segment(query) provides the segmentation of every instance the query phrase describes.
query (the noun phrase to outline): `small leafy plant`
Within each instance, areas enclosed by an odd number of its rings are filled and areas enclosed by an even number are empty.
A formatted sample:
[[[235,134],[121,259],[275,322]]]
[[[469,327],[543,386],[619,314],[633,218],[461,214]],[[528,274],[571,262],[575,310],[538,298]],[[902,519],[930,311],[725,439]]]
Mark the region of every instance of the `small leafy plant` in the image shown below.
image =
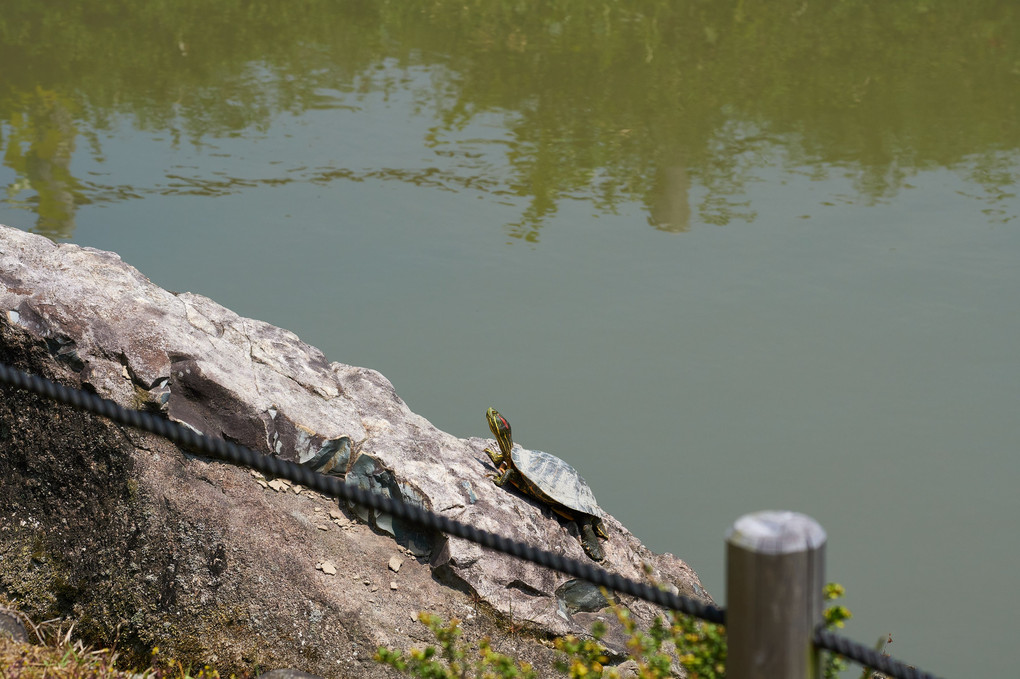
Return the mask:
[[[673,676],[673,657],[669,652],[671,645],[686,671],[689,679],[714,679],[725,676],[726,649],[724,627],[677,613],[672,613],[670,625],[658,616],[647,631],[640,630],[627,609],[617,604],[612,604],[612,610],[628,635],[627,648],[641,679],[659,679]],[[593,639],[581,640],[572,635],[556,640],[556,648],[566,654],[567,658],[557,664],[557,668],[574,679],[592,676],[601,677],[607,657],[600,641],[607,631],[603,623],[595,623],[591,629]],[[606,675],[607,679],[619,678],[617,668],[610,668]]]
[[[447,624],[441,617],[425,612],[419,612],[418,619],[428,627],[436,637],[439,647],[429,646],[424,649],[413,649],[406,655],[399,651],[379,647],[374,657],[375,660],[412,676],[424,679],[488,679],[505,678],[536,679],[537,675],[527,663],[520,663],[491,649],[490,640],[483,637],[474,653],[460,640],[461,634],[460,621],[453,617]]]
[[[608,657],[605,653],[605,649],[600,642],[607,630],[605,623],[595,622],[590,630],[594,639],[580,639],[572,634],[555,640],[555,648],[566,655],[556,662],[556,669],[574,679],[593,675],[599,677],[602,673],[604,664],[608,661]]]
[[[834,629],[843,628],[846,620],[852,618],[852,614],[845,606],[834,604],[825,609],[823,614],[826,627],[830,631]],[[823,669],[824,679],[836,679],[849,667],[846,659],[834,653],[827,653]],[[832,601],[841,598],[845,595],[845,587],[836,583],[829,583],[824,590],[825,601]],[[892,635],[884,635],[878,639],[875,648],[879,652],[883,651],[886,645],[892,642]],[[866,667],[861,674],[861,679],[870,679],[875,676],[874,671]]]

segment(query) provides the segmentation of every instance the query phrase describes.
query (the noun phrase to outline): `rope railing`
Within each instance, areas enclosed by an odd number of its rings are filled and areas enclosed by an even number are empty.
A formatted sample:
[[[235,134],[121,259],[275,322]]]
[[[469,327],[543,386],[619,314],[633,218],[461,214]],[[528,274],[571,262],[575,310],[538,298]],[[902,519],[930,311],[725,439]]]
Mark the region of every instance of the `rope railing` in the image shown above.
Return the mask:
[[[877,670],[889,676],[901,679],[937,679],[932,674],[925,672],[885,654],[836,634],[823,628],[817,628],[814,633],[813,642],[816,648],[823,649],[835,653],[866,667]]]
[[[0,382],[16,387],[130,427],[158,435],[188,450],[296,483],[328,496],[361,505],[427,529],[470,541],[486,547],[642,600],[716,624],[726,624],[726,611],[721,608],[612,573],[602,568],[490,532],[408,503],[401,502],[344,482],[336,477],[320,474],[299,464],[261,453],[235,443],[201,434],[185,426],[148,412],[124,408],[111,400],[34,375],[0,363]],[[830,650],[851,660],[901,679],[939,679],[933,675],[876,652],[872,649],[819,628],[815,632],[813,641],[816,647]]]

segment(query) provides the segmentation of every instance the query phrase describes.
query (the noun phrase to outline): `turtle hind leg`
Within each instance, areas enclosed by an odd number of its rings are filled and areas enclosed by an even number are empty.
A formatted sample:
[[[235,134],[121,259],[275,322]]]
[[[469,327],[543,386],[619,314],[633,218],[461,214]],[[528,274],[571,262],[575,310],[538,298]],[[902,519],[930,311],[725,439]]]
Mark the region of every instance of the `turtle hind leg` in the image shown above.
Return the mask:
[[[604,552],[592,526],[592,521],[587,520],[580,522],[580,539],[581,545],[587,556],[593,560],[598,562],[603,560],[605,556]]]

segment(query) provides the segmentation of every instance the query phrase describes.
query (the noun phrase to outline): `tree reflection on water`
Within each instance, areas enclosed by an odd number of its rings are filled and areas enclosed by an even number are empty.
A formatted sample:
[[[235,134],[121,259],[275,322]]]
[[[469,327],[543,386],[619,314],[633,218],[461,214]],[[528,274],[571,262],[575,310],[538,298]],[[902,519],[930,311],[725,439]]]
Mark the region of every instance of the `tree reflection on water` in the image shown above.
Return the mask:
[[[18,181],[6,187],[6,198],[13,203],[24,190],[32,190],[35,195],[26,202],[37,217],[35,231],[54,239],[70,238],[74,230],[75,208],[80,204],[88,202],[70,168],[77,132],[73,112],[74,104],[67,98],[53,91],[38,88],[21,96],[21,106],[8,117],[9,132],[4,144],[3,163],[17,173]]]
[[[0,134],[4,134],[4,164],[16,174],[3,200],[36,213],[36,230],[55,238],[71,238],[76,206],[155,193],[236,191],[267,182],[360,180],[368,177],[513,197],[522,201],[520,218],[506,226],[511,236],[534,242],[564,199],[587,200],[597,211],[614,212],[623,201],[640,201],[654,228],[681,233],[696,223],[724,224],[755,219],[744,190],[754,168],[779,165],[798,172],[850,174],[863,203],[882,201],[902,190],[916,172],[942,167],[966,173],[992,220],[1016,219],[999,204],[1016,182],[1020,113],[1015,95],[1020,64],[1020,16],[1009,2],[842,3],[832,6],[790,1],[762,4],[658,1],[527,3],[271,1],[254,5],[174,0],[121,11],[118,2],[44,3],[12,0],[0,16]],[[429,70],[430,88],[413,93],[417,112],[435,119],[422,148],[468,159],[468,145],[457,133],[482,114],[500,115],[506,130],[505,168],[463,161],[454,171],[435,168],[320,168],[268,179],[170,176],[161,186],[108,185],[76,179],[70,172],[77,134],[84,134],[96,159],[103,157],[96,132],[130,121],[137,129],[168,135],[171,146],[267,131],[280,114],[344,108],[370,92],[390,93],[413,86],[408,69]]]

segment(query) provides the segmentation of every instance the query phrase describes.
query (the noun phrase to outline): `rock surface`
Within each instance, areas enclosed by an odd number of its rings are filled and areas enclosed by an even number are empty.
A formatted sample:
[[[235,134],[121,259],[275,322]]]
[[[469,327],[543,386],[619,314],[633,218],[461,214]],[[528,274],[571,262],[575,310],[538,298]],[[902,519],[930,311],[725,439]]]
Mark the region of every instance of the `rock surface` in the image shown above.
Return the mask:
[[[167,443],[4,386],[0,412],[0,592],[31,616],[75,618],[80,633],[106,644],[119,634],[121,650],[144,660],[156,645],[162,655],[231,671],[291,667],[325,676],[390,676],[369,658],[380,643],[401,649],[433,639],[411,616],[420,609],[464,619],[467,637],[492,634],[495,648],[548,668],[552,652],[537,640],[567,633],[584,634],[595,619],[612,620],[599,593],[558,573],[449,537],[425,534],[359,508],[340,507],[316,493],[239,468],[188,455]],[[495,487],[484,474],[495,471],[483,450],[492,440],[454,438],[409,410],[386,379],[376,371],[333,362],[286,330],[242,317],[200,295],[162,290],[112,253],[61,243],[0,226],[0,360],[71,386],[88,389],[128,407],[149,409],[206,433],[302,463],[485,529],[585,560],[575,529],[531,499]],[[647,564],[656,580],[686,595],[709,600],[693,570],[673,555],[654,555],[609,514],[605,569],[639,580]],[[659,611],[624,596],[620,602],[645,624]]]

